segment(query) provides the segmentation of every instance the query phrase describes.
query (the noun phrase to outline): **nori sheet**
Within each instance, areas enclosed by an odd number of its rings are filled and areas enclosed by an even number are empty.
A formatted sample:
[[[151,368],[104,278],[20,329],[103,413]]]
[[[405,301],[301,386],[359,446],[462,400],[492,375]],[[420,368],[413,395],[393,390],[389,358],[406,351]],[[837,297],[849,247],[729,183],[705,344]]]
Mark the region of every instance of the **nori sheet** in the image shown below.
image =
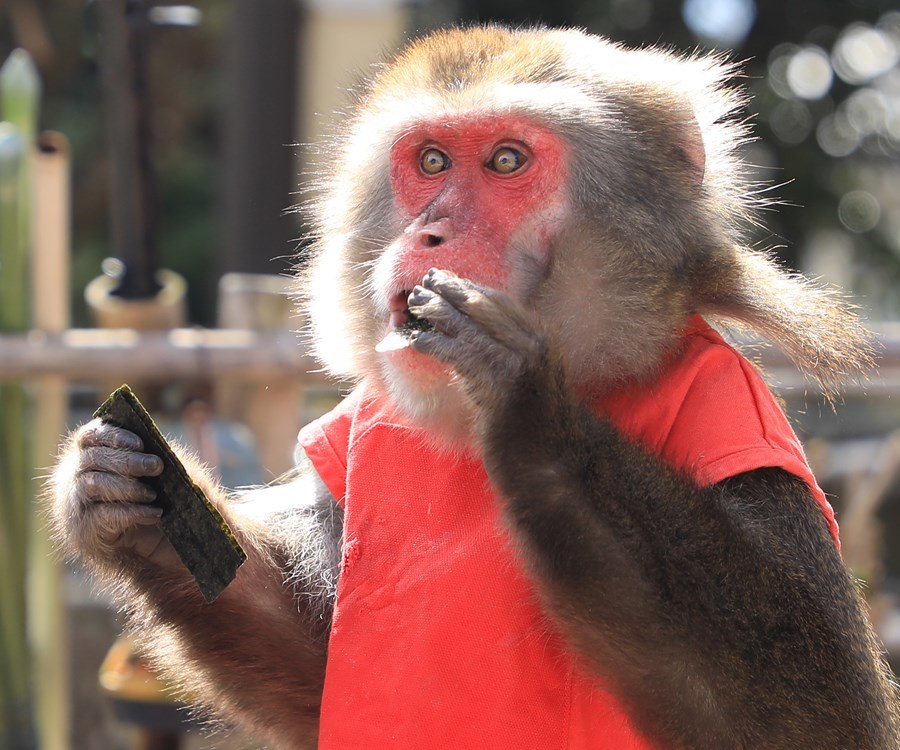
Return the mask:
[[[163,509],[160,523],[161,529],[195,579],[206,601],[211,604],[235,577],[237,569],[247,558],[224,519],[198,486],[191,479],[187,471],[155,424],[152,418],[134,394],[128,385],[122,385],[99,407],[94,416],[116,426],[129,430],[139,436],[144,445],[144,451],[159,456],[165,465],[160,476],[142,478],[158,493],[155,503]]]

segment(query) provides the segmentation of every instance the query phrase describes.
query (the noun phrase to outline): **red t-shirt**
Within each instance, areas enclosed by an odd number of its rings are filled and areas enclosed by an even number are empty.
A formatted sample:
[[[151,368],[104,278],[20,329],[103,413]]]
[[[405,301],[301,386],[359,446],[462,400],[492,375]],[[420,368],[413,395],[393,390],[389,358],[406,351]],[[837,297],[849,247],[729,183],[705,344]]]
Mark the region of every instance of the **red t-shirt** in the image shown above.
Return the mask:
[[[345,508],[343,558],[330,639],[318,746],[324,750],[480,748],[527,750],[649,750],[653,746],[636,733],[616,698],[603,689],[602,680],[586,672],[542,612],[501,521],[500,506],[477,453],[445,453],[429,443],[423,431],[397,415],[386,401],[361,385],[332,412],[301,430],[300,442],[328,488]],[[781,467],[807,480],[836,539],[834,516],[810,472],[795,434],[756,371],[697,317],[685,332],[685,345],[653,384],[619,391],[591,405],[628,434],[705,486],[758,467]]]

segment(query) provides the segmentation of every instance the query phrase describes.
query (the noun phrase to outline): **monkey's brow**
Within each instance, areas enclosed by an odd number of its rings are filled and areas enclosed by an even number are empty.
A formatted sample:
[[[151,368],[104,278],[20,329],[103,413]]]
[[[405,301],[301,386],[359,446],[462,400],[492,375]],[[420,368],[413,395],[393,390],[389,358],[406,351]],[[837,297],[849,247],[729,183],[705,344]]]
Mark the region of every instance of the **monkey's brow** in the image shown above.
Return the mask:
[[[402,130],[399,133],[391,144],[391,150],[395,147],[404,139],[414,135],[416,130],[423,124],[421,123],[413,123],[408,125]],[[445,120],[441,122],[445,125],[453,125],[458,124],[452,120]]]
[[[391,144],[391,149],[397,146],[402,140],[411,136],[413,132],[413,128],[410,126],[405,130],[400,132],[396,138]]]

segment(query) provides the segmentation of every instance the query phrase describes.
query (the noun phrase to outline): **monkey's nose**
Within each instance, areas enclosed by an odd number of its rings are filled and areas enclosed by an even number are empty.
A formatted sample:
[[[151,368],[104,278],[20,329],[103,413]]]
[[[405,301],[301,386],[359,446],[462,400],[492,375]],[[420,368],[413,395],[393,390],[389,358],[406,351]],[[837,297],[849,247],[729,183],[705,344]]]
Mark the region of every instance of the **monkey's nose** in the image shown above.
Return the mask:
[[[441,219],[427,224],[418,231],[418,239],[420,244],[425,247],[437,247],[450,238],[450,224],[448,219]]]

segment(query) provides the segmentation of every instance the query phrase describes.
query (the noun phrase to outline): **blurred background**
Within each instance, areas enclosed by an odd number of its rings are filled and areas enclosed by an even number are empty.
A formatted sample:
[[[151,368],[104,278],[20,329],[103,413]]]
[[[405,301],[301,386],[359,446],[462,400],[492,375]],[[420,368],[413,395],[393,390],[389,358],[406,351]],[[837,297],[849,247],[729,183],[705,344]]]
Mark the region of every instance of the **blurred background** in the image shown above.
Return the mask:
[[[900,506],[897,477],[900,456],[900,124],[900,6],[896,0],[437,0],[203,0],[188,6],[132,0],[7,0],[0,4],[0,220],[0,629],[0,748],[254,747],[252,740],[227,733],[201,737],[118,634],[120,624],[109,602],[89,589],[80,571],[53,563],[34,503],[40,473],[52,462],[60,432],[88,417],[109,390],[128,378],[169,434],[179,435],[216,465],[228,486],[264,481],[288,468],[296,430],[339,398],[336,387],[304,372],[314,367],[298,346],[285,277],[302,257],[305,227],[292,207],[301,202],[316,143],[339,122],[349,87],[406,38],[442,25],[475,21],[578,26],[629,44],[721,51],[742,64],[742,82],[752,96],[746,115],[759,139],[745,145],[747,161],[781,204],[765,213],[753,243],[775,248],[786,264],[841,287],[855,300],[883,343],[881,372],[834,407],[821,401],[773,351],[759,353],[807,446],[811,462],[839,512],[846,559],[862,582],[890,655],[900,659]]]

